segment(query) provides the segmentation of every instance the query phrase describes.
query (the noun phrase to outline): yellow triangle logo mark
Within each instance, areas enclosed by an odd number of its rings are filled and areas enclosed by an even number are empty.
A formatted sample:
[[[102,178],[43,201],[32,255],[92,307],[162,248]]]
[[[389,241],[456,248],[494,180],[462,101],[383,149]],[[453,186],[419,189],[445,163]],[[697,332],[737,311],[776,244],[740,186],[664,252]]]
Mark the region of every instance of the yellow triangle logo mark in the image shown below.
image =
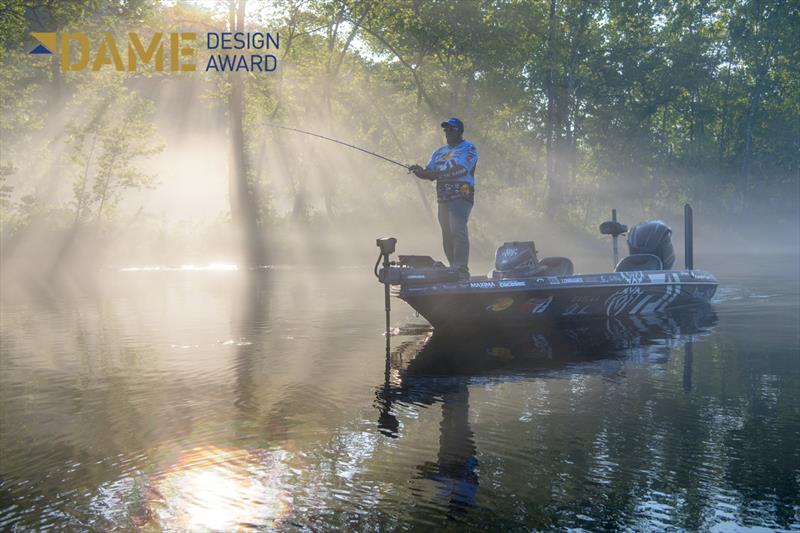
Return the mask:
[[[31,35],[37,40],[46,48],[52,53],[55,53],[57,49],[57,34],[54,32],[32,32]]]

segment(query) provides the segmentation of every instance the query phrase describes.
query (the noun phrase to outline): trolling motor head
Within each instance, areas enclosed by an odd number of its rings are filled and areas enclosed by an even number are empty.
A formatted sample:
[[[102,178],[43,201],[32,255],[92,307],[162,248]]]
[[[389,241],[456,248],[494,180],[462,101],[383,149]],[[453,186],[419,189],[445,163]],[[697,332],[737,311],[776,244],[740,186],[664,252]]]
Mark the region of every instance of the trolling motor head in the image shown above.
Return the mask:
[[[374,273],[381,283],[387,284],[391,283],[388,275],[393,271],[390,268],[391,263],[389,258],[391,254],[395,252],[396,248],[397,239],[393,237],[377,238],[376,240],[376,244],[380,251],[374,267]],[[383,268],[379,271],[378,268],[382,261]]]
[[[376,244],[379,248],[382,256],[386,256],[388,259],[388,256],[395,252],[396,247],[397,239],[393,237],[388,237],[386,238],[379,238],[376,240]]]
[[[611,221],[606,221],[601,224],[599,228],[601,234],[606,235],[610,235],[616,237],[627,232],[629,228],[625,225],[620,223],[615,220]]]

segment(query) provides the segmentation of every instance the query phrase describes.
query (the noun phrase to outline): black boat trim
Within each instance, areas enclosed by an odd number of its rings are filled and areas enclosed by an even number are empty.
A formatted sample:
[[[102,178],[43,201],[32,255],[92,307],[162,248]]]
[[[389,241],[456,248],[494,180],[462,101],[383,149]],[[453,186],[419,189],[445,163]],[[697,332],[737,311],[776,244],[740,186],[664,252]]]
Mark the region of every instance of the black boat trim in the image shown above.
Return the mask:
[[[621,288],[633,286],[704,285],[718,285],[714,276],[704,271],[669,271],[656,273],[644,271],[631,271],[633,272],[592,274],[582,276],[550,277],[541,277],[526,279],[513,279],[495,280],[483,279],[453,283],[449,282],[420,285],[401,286],[400,293],[429,293],[442,291],[452,293],[464,291],[497,292],[506,292],[533,289],[551,290],[560,289]]]

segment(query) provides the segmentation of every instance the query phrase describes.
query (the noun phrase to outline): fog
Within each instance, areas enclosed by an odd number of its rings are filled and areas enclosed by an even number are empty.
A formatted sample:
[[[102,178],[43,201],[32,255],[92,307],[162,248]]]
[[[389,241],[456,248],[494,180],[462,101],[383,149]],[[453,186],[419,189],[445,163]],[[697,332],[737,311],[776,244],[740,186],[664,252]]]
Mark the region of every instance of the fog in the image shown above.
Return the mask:
[[[794,256],[799,250],[798,180],[760,176],[764,186],[742,191],[718,185],[719,177],[674,166],[640,173],[649,155],[626,166],[592,159],[590,146],[578,159],[569,149],[548,149],[534,113],[510,107],[508,86],[481,81],[476,93],[438,73],[430,75],[429,92],[438,83],[453,92],[436,111],[424,102],[431,97],[409,83],[403,65],[350,19],[341,19],[340,37],[297,23],[310,12],[250,7],[246,14],[253,28],[260,24],[284,29],[284,47],[276,73],[237,73],[243,86],[243,146],[237,146],[231,132],[232,77],[218,73],[126,75],[104,71],[41,77],[49,59],[6,54],[5,59],[36,82],[18,82],[26,90],[2,101],[14,127],[1,130],[4,171],[2,276],[46,286],[89,276],[98,269],[147,268],[214,265],[261,266],[312,265],[369,266],[375,253],[375,237],[397,236],[401,253],[427,254],[443,260],[433,184],[419,180],[399,167],[335,143],[269,126],[273,123],[299,128],[352,143],[407,164],[425,164],[434,150],[445,142],[438,122],[454,114],[466,118],[465,137],[476,144],[481,155],[477,173],[476,202],[470,221],[473,275],[490,270],[495,249],[506,240],[535,240],[540,254],[572,257],[578,271],[610,269],[610,239],[599,235],[597,227],[616,207],[624,224],[660,218],[673,227],[676,249],[683,249],[683,203],[690,202],[695,208],[697,266],[708,256],[740,257],[770,253]],[[266,265],[244,265],[240,228],[231,215],[231,193],[238,178],[230,160],[236,150],[244,151],[248,187],[256,208],[258,235],[266,250]],[[193,18],[185,27],[199,32],[226,28],[225,13],[211,6],[186,7]],[[626,144],[612,133],[604,139],[605,147]],[[182,6],[163,7],[165,16],[177,17]],[[302,29],[303,40],[289,45],[288,36]],[[564,171],[557,181],[547,164]]]

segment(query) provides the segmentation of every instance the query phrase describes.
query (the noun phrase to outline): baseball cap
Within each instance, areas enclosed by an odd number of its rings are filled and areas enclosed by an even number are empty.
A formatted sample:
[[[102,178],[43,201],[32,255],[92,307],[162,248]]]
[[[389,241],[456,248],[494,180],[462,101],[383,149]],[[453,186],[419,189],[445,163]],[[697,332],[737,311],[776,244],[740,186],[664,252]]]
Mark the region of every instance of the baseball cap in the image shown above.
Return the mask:
[[[447,120],[441,123],[441,128],[453,128],[459,131],[464,132],[464,124],[458,117],[452,117]]]

